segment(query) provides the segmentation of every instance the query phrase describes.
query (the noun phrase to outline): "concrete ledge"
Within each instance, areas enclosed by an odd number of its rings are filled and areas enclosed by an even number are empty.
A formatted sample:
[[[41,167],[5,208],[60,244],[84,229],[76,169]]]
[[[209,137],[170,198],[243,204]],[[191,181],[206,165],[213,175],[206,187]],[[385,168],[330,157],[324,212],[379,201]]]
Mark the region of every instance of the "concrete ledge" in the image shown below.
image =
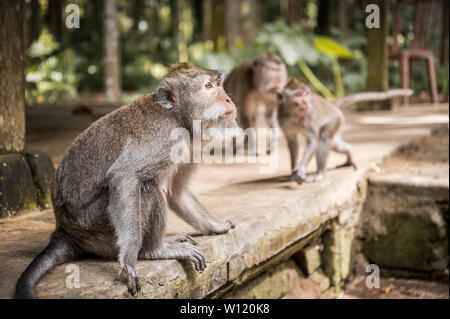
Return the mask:
[[[276,175],[271,176],[257,175],[258,164],[236,164],[202,165],[192,182],[194,191],[207,209],[217,218],[232,220],[237,227],[225,235],[213,236],[198,236],[198,242],[207,260],[207,269],[201,273],[195,272],[191,264],[171,260],[161,261],[138,261],[137,270],[141,278],[142,290],[137,298],[191,298],[220,297],[263,272],[271,266],[285,261],[315,239],[331,223],[353,227],[359,217],[356,209],[361,203],[365,191],[366,173],[400,146],[417,137],[429,134],[432,127],[442,122],[423,124],[423,120],[415,127],[391,124],[367,124],[366,114],[348,114],[345,138],[354,145],[355,159],[359,166],[358,172],[350,168],[330,170],[326,178],[319,183],[297,186],[283,181],[283,177],[289,174],[289,158],[285,144],[280,146],[280,167]],[[95,260],[86,260],[73,263],[80,267],[80,288],[65,288],[69,273],[65,273],[67,265],[61,265],[44,277],[37,287],[38,295],[42,298],[129,298],[125,283],[116,280],[118,262]],[[14,282],[26,265],[45,245],[43,237],[39,237],[39,242],[30,247],[30,241],[22,246],[26,254],[15,254],[10,263],[23,264],[16,269],[17,277],[10,279],[11,274],[6,275],[6,270],[0,269],[0,279],[8,278],[7,294],[11,297]],[[195,234],[195,230],[170,213],[167,234],[184,233]],[[0,240],[20,228],[20,221],[7,221],[1,226],[8,230],[0,234]],[[398,113],[370,113],[372,123],[377,116],[383,120],[390,116],[395,119]],[[18,251],[11,240],[0,252],[1,256],[6,255],[5,251]],[[334,154],[330,159],[330,169],[342,162],[342,157]],[[448,109],[429,109],[425,112],[447,115],[448,122]],[[424,118],[424,109],[410,116],[412,120]],[[52,218],[47,218],[46,227],[52,223]],[[376,138],[381,130],[383,140]]]

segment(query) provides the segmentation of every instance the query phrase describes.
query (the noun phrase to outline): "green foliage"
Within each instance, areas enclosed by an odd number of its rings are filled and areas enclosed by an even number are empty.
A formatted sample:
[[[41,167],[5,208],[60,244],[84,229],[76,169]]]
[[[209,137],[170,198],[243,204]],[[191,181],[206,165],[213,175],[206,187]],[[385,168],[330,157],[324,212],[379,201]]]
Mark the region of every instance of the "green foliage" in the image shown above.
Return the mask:
[[[77,78],[75,74],[75,70],[77,63],[77,57],[75,53],[72,49],[66,49],[62,51],[58,51],[60,46],[53,37],[47,30],[43,30],[39,38],[30,46],[29,55],[33,62],[26,71],[26,79],[28,83],[25,95],[28,103],[48,101],[52,102],[60,100],[69,99],[75,97],[77,93]]]
[[[194,44],[197,49],[196,55],[190,55],[192,60],[203,67],[214,68],[220,67],[227,73],[235,66],[261,52],[270,51],[280,55],[288,66],[289,74],[311,83],[317,92],[329,98],[335,97],[331,90],[337,90],[337,95],[342,96],[345,87],[352,91],[356,91],[365,85],[365,73],[362,69],[366,66],[361,47],[365,46],[365,38],[354,33],[347,42],[341,41],[339,43],[327,37],[303,34],[300,25],[287,26],[282,19],[275,22],[263,25],[253,44],[246,46],[239,44],[228,54],[211,52],[211,47]],[[337,58],[344,58],[349,61],[345,63],[342,74]],[[336,35],[337,40],[341,37]]]

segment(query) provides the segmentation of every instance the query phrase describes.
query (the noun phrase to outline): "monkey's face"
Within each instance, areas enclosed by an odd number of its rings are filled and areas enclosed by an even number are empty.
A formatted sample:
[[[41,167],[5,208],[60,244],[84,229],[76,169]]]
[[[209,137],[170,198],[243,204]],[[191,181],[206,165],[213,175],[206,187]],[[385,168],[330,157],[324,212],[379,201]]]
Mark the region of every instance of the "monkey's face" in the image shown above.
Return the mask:
[[[202,128],[237,128],[236,117],[237,113],[235,105],[230,98],[225,92],[222,86],[223,76],[221,72],[210,70],[204,70],[192,76],[181,75],[171,78],[166,78],[156,92],[156,102],[165,108],[170,109],[176,109],[178,113],[182,116],[184,121],[192,125],[194,121],[202,121]]]
[[[280,60],[256,59],[253,64],[254,78],[255,85],[258,91],[264,94],[273,94],[282,90],[285,85],[287,81],[287,73],[285,64]]]
[[[306,86],[301,86],[295,89],[285,88],[282,93],[283,94],[279,94],[279,103],[282,104],[283,109],[290,114],[297,117],[304,117],[308,115],[311,111],[312,105],[312,97],[310,89]]]
[[[214,75],[201,75],[193,81],[193,93],[189,98],[190,100],[187,104],[193,105],[192,114],[194,120],[201,120],[202,126],[202,130],[215,129],[210,131],[214,138],[225,139],[238,135],[240,132],[236,121],[237,111],[235,105],[230,98],[225,92],[222,85],[223,77],[221,73]],[[222,130],[224,129],[233,129],[231,130]]]
[[[199,78],[197,82],[197,89],[198,95],[195,96],[201,100],[197,102],[204,105],[199,110],[201,114],[198,114],[199,119],[209,121],[231,123],[236,120],[236,108],[230,97],[225,92],[222,85],[223,81],[222,75],[216,76],[210,76],[206,75]]]

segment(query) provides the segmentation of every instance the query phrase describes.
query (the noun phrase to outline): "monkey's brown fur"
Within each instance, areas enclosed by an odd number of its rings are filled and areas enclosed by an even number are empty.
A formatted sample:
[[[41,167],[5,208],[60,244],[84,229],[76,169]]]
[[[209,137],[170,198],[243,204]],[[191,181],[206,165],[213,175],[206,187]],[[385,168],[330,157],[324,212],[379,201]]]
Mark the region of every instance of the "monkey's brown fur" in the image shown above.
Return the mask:
[[[258,106],[263,106],[265,110],[265,116],[269,127],[272,128],[278,127],[276,120],[276,111],[277,105],[276,92],[282,90],[287,80],[287,74],[286,67],[281,58],[274,54],[269,52],[265,52],[257,56],[253,59],[243,63],[232,70],[232,71],[227,77],[224,84],[226,92],[230,94],[233,100],[238,107],[238,121],[241,128],[245,130],[250,127],[255,128],[257,109]]]
[[[184,128],[193,136],[192,120],[201,120],[205,127],[236,127],[234,104],[224,92],[221,84],[222,74],[217,71],[203,69],[184,64],[173,65],[168,76],[163,80],[156,93],[147,95],[99,119],[77,137],[67,150],[56,172],[52,187],[52,199],[56,222],[56,228],[47,247],[32,262],[18,280],[16,287],[16,298],[36,298],[35,286],[42,276],[57,265],[92,255],[109,259],[118,258],[121,272],[126,273],[128,289],[134,295],[140,288],[139,278],[135,270],[136,259],[180,259],[192,261],[198,271],[206,267],[205,259],[192,238],[186,235],[180,235],[164,238],[168,205],[172,208],[178,215],[203,233],[225,233],[234,226],[229,221],[218,221],[212,217],[185,187],[194,167],[191,163],[174,163],[170,156],[170,150],[178,141],[169,138],[173,129]],[[205,112],[214,106],[215,113]],[[204,120],[204,114],[209,114],[208,119]],[[203,84],[208,82],[208,90]]]
[[[353,161],[351,150],[351,146],[343,141],[339,133],[341,126],[344,121],[344,117],[340,109],[333,104],[322,97],[312,93],[308,86],[294,78],[291,78],[278,98],[278,120],[281,128],[287,140],[291,159],[292,179],[300,183],[307,181],[311,182],[319,180],[323,178],[326,172],[326,165],[329,149],[347,155],[347,160],[343,166],[351,166],[356,167]],[[307,176],[306,173],[307,165],[314,154],[316,154],[317,166],[317,173]],[[299,134],[303,134],[306,139],[306,144],[301,161],[298,163]]]

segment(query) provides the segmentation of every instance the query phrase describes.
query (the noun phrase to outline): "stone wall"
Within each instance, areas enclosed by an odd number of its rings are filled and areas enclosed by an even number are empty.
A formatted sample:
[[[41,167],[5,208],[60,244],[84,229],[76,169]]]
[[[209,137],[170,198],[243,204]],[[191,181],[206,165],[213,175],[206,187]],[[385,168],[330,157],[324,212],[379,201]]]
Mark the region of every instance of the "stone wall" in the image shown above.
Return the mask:
[[[54,167],[50,158],[42,152],[36,151],[31,152],[25,152],[0,155],[0,218],[4,217],[13,216],[21,212],[34,209],[38,207],[42,208],[46,208],[51,205],[50,194],[50,186],[54,173]]]

